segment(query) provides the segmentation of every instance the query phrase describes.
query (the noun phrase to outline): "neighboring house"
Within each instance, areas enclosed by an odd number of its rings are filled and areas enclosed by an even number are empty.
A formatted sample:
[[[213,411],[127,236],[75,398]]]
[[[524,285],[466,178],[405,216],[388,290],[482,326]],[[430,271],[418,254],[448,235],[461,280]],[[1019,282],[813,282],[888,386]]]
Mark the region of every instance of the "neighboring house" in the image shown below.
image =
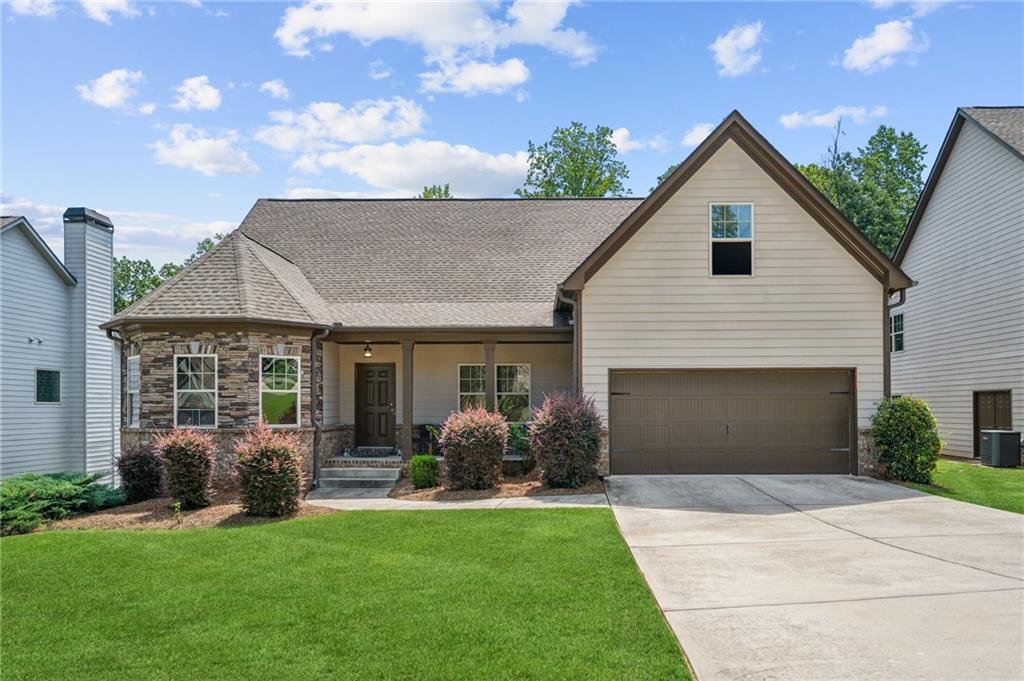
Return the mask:
[[[25,217],[0,217],[0,404],[0,477],[25,472],[111,472],[115,454],[119,449],[117,348],[99,326],[112,314],[112,224],[107,217],[86,208],[69,208],[64,214],[64,261],[59,260]]]
[[[227,450],[240,431],[260,419],[300,432],[317,475],[321,459],[396,447],[405,455],[426,447],[423,425],[441,423],[451,411],[470,405],[495,405],[512,421],[524,421],[551,391],[578,391],[593,397],[608,426],[601,468],[612,473],[858,472],[858,447],[867,452],[869,418],[888,389],[887,298],[912,282],[853,227],[735,111],[647,199],[388,200],[259,200],[236,231],[181,274],[104,325],[124,338],[126,384],[138,389],[125,395],[123,440],[131,443],[176,425],[209,428]]]
[[[928,402],[937,418],[945,455],[978,457],[978,432],[983,429],[1024,429],[1024,107],[982,107],[958,109],[894,259],[918,284],[906,294],[906,304],[893,309],[893,392],[912,394]]]

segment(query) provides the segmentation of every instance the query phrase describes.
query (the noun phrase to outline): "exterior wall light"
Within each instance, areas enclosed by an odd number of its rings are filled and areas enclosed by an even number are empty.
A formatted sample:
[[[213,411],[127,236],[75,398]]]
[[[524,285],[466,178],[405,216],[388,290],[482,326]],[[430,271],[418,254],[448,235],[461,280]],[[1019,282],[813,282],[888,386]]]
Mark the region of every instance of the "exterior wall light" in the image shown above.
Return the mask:
[[[368,342],[363,349],[363,358],[372,358],[373,354],[372,349]]]

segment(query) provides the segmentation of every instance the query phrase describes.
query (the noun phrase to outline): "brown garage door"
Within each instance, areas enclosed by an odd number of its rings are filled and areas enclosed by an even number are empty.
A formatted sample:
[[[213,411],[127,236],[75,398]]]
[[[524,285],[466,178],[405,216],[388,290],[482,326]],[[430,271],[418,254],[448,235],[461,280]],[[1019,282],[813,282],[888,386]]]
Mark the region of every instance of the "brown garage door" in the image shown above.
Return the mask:
[[[610,469],[613,474],[804,473],[851,473],[851,425],[853,401],[850,370],[730,370],[612,371],[610,375],[610,406],[609,423]]]

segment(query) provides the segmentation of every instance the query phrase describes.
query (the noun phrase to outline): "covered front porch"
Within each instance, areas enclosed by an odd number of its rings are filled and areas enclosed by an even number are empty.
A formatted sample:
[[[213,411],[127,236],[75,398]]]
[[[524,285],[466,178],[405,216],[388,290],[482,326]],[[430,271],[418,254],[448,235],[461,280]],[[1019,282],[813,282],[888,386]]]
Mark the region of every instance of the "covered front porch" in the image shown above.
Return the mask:
[[[500,410],[510,422],[527,422],[532,408],[540,406],[546,393],[574,390],[575,378],[572,327],[537,329],[483,329],[461,330],[346,329],[332,332],[320,342],[323,366],[322,395],[323,434],[318,465],[350,461],[395,460],[430,451],[432,445],[427,426],[440,426],[452,411],[475,405]]]

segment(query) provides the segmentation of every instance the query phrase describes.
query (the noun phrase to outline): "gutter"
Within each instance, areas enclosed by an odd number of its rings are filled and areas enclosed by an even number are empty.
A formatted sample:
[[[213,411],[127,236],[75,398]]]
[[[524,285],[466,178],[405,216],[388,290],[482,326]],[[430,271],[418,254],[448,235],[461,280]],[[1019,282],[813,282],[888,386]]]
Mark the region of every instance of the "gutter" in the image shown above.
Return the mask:
[[[573,327],[572,344],[572,364],[571,379],[575,396],[578,397],[580,392],[579,373],[579,343],[578,339],[579,331],[577,323],[577,299],[566,296],[564,292],[564,284],[559,284],[556,291],[557,299],[570,307],[572,311],[571,316],[570,323]]]
[[[320,364],[319,360],[321,345],[320,341],[330,333],[332,329],[328,327],[314,332],[311,337],[311,356],[310,361],[311,367],[311,419],[314,430],[313,449],[313,477],[312,484],[314,488],[319,487],[320,467],[320,450],[322,435],[322,426],[320,416],[320,412],[322,408],[322,377],[320,382],[319,401],[315,390],[316,380],[319,374]]]
[[[113,343],[117,344],[118,370],[118,393],[116,403],[120,404],[121,396],[123,393],[123,387],[120,379],[121,367],[123,360],[123,347],[124,339],[120,332],[109,328],[105,330],[106,335]],[[120,408],[117,413],[112,415],[111,424],[111,483],[116,482],[117,460],[119,453],[114,446],[116,439],[117,431],[121,422]]]

